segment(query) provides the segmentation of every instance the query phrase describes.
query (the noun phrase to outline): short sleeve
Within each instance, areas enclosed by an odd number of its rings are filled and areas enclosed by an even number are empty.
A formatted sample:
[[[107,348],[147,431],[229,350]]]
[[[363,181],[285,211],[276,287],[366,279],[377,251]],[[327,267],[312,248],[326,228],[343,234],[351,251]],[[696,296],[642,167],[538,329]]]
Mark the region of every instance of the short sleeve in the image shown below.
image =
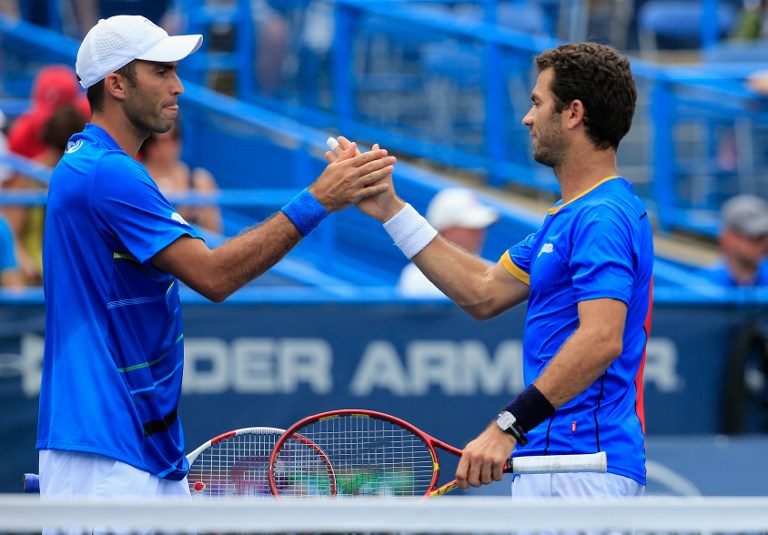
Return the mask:
[[[530,285],[530,272],[533,244],[535,233],[532,233],[523,240],[506,251],[502,256],[500,261],[505,268],[514,276],[526,284]]]
[[[159,190],[144,166],[122,153],[107,153],[100,159],[97,169],[98,175],[94,183],[91,199],[91,204],[96,215],[113,238],[124,247],[126,252],[142,263],[148,262],[153,256],[183,235],[202,239],[200,233],[188,223],[181,216]]]

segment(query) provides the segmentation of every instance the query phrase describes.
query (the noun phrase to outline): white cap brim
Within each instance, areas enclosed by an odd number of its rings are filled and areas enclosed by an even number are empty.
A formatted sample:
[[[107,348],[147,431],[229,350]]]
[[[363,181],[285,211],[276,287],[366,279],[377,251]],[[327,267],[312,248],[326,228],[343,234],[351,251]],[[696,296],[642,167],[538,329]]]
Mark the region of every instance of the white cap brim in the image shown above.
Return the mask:
[[[488,227],[497,221],[499,217],[498,213],[494,210],[485,206],[477,205],[470,208],[464,208],[459,211],[460,207],[456,207],[457,211],[439,214],[428,214],[428,219],[430,223],[436,230],[441,231],[450,228],[457,227],[471,229],[483,229]]]
[[[160,62],[174,62],[179,61],[198,50],[202,43],[203,37],[199,34],[181,35],[170,36],[162,40],[144,53],[136,57],[136,59],[147,61]]]

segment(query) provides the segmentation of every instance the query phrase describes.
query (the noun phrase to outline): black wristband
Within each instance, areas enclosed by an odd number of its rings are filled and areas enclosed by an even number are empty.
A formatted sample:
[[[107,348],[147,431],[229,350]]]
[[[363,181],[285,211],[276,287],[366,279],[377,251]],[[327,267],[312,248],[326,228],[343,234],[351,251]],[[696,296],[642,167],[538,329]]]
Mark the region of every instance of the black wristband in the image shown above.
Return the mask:
[[[538,389],[533,383],[502,410],[510,412],[516,419],[515,424],[519,426],[523,433],[527,432],[551,417],[555,413],[555,408]]]

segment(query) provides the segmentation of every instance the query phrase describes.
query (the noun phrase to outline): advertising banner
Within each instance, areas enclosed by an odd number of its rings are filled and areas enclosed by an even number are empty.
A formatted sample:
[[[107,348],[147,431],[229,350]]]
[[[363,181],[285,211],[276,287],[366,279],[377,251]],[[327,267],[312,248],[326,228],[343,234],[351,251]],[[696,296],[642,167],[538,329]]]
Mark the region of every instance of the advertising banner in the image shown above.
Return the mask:
[[[322,411],[340,408],[365,408],[389,413],[404,419],[440,439],[460,447],[476,436],[523,387],[521,359],[524,306],[487,322],[476,322],[451,303],[417,303],[394,302],[383,304],[335,303],[306,303],[222,305],[192,304],[184,307],[186,365],[180,412],[189,449],[232,428],[255,426],[288,427],[298,419]],[[728,368],[726,360],[735,335],[745,320],[741,311],[724,306],[656,305],[645,365],[645,405],[648,436],[720,433],[723,417],[723,394]],[[7,462],[0,464],[0,492],[17,492],[22,472],[36,472],[35,432],[44,336],[44,309],[42,305],[15,305],[0,307],[0,453]]]

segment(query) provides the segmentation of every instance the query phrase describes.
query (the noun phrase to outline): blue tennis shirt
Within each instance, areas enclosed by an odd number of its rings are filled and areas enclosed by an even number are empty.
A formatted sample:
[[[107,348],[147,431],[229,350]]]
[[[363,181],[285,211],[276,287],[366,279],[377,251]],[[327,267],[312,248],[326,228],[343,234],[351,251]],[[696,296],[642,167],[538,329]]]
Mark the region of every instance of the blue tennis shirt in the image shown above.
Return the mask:
[[[113,458],[163,478],[182,480],[188,468],[184,453],[184,436],[177,412],[183,372],[183,331],[177,279],[151,265],[153,256],[183,235],[201,238],[162,195],[144,166],[122,150],[104,129],[89,123],[83,132],[72,137],[62,159],[53,172],[48,195],[43,256],[46,309],[46,333],[40,401],[37,448],[93,453]]]
[[[606,451],[609,472],[628,477],[642,484],[646,482],[642,372],[650,328],[653,252],[652,230],[645,208],[633,193],[631,183],[620,177],[609,177],[567,204],[559,202],[551,209],[540,229],[503,254],[501,261],[510,273],[531,286],[523,344],[524,380],[528,386],[538,377],[578,326],[578,302],[609,297],[628,304],[622,353],[590,387],[556,411],[553,417],[528,433],[529,443],[518,451],[521,455],[570,454]]]

